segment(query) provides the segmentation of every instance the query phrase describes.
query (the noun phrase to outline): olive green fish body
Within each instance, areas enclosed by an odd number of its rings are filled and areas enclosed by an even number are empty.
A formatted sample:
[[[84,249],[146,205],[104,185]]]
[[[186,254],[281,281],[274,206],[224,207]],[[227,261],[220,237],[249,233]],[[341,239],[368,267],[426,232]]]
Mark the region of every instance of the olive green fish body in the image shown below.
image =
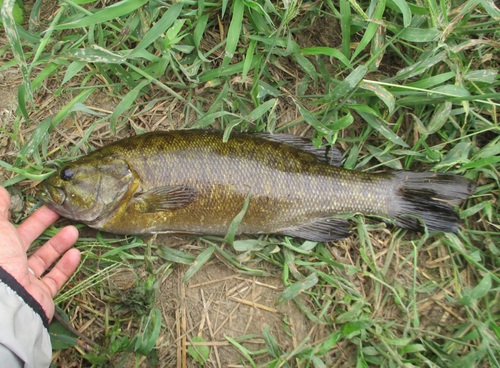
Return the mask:
[[[193,232],[203,234],[224,235],[249,196],[248,208],[238,228],[238,233],[279,233],[314,240],[332,240],[348,236],[348,223],[343,220],[330,219],[329,216],[350,213],[358,213],[396,219],[399,215],[405,182],[411,182],[417,174],[405,172],[393,172],[381,174],[369,174],[344,169],[326,162],[325,149],[316,149],[307,141],[297,136],[233,133],[228,142],[223,143],[222,132],[192,130],[149,133],[115,142],[65,166],[58,173],[41,184],[41,188],[49,205],[63,215],[85,222],[92,227],[114,233],[135,234],[168,231]],[[464,178],[457,196],[461,199],[472,190],[473,185]],[[440,184],[431,184],[431,189],[441,185],[451,185],[453,175],[439,174]],[[418,187],[422,181],[429,182],[429,178],[437,175],[433,173],[425,173],[413,186]],[[71,178],[64,176],[71,171]],[[453,215],[454,224],[459,220]],[[78,215],[78,207],[84,215]]]

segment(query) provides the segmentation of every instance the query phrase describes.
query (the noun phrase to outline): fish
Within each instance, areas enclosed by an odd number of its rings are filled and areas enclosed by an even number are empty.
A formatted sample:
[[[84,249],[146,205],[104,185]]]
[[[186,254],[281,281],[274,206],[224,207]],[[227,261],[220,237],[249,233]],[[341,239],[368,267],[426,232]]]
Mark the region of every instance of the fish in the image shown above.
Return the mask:
[[[245,213],[236,230],[236,234],[276,234],[320,242],[336,241],[350,236],[351,223],[339,215],[358,214],[377,217],[398,227],[420,231],[457,232],[460,221],[455,207],[474,193],[477,183],[460,175],[431,172],[389,171],[378,173],[361,172],[342,168],[342,153],[333,146],[317,147],[307,138],[286,134],[277,134],[233,132],[225,143],[222,131],[196,130],[172,130],[151,132],[119,140],[63,165],[51,176],[38,185],[37,197],[49,207],[63,216],[102,231],[118,234],[138,234],[175,232],[222,236],[226,234],[232,222],[247,204]]]

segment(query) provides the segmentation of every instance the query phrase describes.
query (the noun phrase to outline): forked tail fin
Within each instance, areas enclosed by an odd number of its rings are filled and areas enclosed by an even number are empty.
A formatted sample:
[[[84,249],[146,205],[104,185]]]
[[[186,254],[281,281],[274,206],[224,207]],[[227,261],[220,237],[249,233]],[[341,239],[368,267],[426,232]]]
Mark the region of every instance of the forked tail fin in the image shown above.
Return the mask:
[[[456,233],[459,225],[459,217],[454,207],[473,193],[477,185],[474,181],[457,175],[427,172],[415,172],[402,171],[394,172],[397,183],[395,187],[395,197],[391,204],[389,216],[394,221],[395,225],[404,228],[420,231],[424,230],[422,220],[430,231],[440,231]]]

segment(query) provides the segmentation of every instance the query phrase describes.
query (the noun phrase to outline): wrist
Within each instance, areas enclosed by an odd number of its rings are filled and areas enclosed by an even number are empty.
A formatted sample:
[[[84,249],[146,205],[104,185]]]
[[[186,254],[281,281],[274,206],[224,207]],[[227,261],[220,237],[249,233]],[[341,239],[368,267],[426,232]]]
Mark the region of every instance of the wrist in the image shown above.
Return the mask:
[[[0,266],[0,282],[5,284],[19,296],[35,313],[39,315],[43,323],[44,327],[48,330],[49,320],[45,311],[41,305],[26,289],[17,279],[2,266]]]

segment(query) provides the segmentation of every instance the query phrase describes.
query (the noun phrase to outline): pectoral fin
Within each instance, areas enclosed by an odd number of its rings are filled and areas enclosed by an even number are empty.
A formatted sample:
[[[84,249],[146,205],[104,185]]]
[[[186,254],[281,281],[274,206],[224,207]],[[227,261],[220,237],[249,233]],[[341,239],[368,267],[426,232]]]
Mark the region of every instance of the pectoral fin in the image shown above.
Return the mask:
[[[197,190],[193,188],[185,186],[164,186],[155,188],[135,196],[132,203],[144,213],[151,213],[176,210],[187,206],[194,201],[197,193]]]
[[[321,218],[307,224],[300,226],[282,230],[279,233],[283,235],[302,238],[308,240],[321,242],[334,241],[342,239],[350,236],[350,225],[348,221],[342,219],[330,218]]]

